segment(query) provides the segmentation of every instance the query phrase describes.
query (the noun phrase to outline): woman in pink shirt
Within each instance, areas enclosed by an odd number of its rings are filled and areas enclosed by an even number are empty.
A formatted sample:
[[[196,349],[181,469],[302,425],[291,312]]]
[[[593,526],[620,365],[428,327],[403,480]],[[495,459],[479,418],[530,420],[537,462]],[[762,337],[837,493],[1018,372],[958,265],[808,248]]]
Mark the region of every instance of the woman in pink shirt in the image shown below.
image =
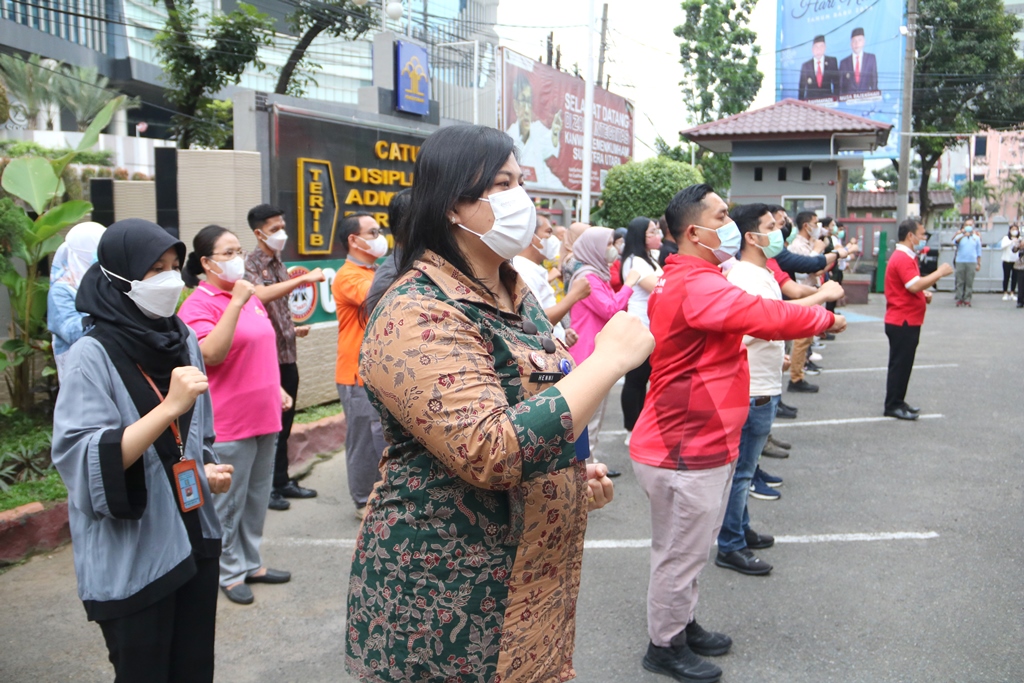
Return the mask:
[[[586,277],[591,286],[591,295],[573,305],[570,314],[572,327],[578,335],[578,342],[568,350],[578,366],[594,352],[596,336],[617,312],[626,310],[634,287],[640,279],[640,272],[631,269],[623,278],[623,287],[616,293],[610,285],[610,263],[618,258],[618,252],[614,245],[614,231],[604,227],[589,227],[573,243],[573,255],[580,265],[571,278]],[[605,398],[588,425],[589,437],[592,451],[596,456],[606,403]],[[617,472],[610,470],[608,476],[618,476]],[[571,280],[566,283],[567,290],[571,285]]]
[[[271,490],[277,434],[281,429],[281,411],[290,409],[292,398],[281,389],[275,333],[265,308],[254,295],[254,286],[244,279],[244,253],[236,236],[223,227],[212,225],[203,228],[193,240],[193,248],[182,274],[187,285],[197,288],[180,307],[179,317],[195,331],[206,366],[213,409],[216,441],[213,447],[222,462],[234,465],[235,479],[231,491],[213,500],[223,528],[220,586],[230,600],[240,604],[251,604],[254,598],[248,583],[283,583],[289,581],[291,573],[265,568],[260,558],[260,544]]]

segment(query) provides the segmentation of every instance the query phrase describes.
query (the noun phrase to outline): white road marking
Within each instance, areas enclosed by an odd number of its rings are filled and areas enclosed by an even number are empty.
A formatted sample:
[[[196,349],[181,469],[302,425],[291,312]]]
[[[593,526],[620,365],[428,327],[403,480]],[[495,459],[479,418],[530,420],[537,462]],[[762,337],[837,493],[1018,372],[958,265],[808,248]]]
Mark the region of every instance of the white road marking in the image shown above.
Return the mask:
[[[883,372],[889,369],[886,367],[873,367],[869,368],[851,368],[829,369],[821,369],[822,374],[852,373],[869,372]],[[913,370],[935,369],[942,368],[954,368],[959,367],[959,364],[926,364],[922,365],[914,365]]]
[[[628,433],[626,430],[622,429],[623,430],[603,430],[599,433],[602,435],[624,435]]]
[[[904,532],[855,533],[794,536],[777,536],[775,540],[779,543],[806,544],[812,543],[843,542],[887,541],[898,540],[926,540],[940,537],[937,532]],[[356,539],[320,538],[265,538],[264,542],[273,545],[293,547],[323,547],[347,549],[355,547]],[[644,539],[597,539],[585,541],[585,549],[627,549],[650,548],[651,538]]]
[[[772,430],[783,428],[853,424],[895,421],[898,418],[884,417],[873,417],[838,419],[810,421],[782,422],[777,421],[773,423]],[[944,418],[944,414],[925,414],[918,417],[923,420]]]

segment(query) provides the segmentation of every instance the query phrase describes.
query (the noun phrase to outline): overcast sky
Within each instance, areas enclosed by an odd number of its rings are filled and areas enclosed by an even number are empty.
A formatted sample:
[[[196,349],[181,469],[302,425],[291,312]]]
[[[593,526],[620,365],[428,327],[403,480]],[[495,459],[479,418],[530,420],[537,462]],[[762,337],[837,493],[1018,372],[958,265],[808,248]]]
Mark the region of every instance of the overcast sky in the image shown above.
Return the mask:
[[[654,139],[659,134],[673,145],[678,139],[678,131],[689,126],[678,83],[683,79],[683,70],[679,62],[679,40],[673,33],[673,28],[683,22],[683,13],[678,0],[609,0],[609,44],[604,73],[611,75],[611,91],[632,100],[636,107],[635,158],[640,160],[653,156]],[[578,61],[582,72],[587,56],[586,24],[589,0],[503,0],[499,5],[497,30],[502,39],[501,44],[536,59],[545,53],[548,30],[555,32],[555,43],[562,46],[562,67],[568,69]],[[774,101],[774,55],[775,3],[769,0],[759,0],[750,25],[759,32],[759,43],[763,48],[758,67],[764,74],[762,89],[752,107],[766,106]],[[595,0],[599,27],[602,0]]]

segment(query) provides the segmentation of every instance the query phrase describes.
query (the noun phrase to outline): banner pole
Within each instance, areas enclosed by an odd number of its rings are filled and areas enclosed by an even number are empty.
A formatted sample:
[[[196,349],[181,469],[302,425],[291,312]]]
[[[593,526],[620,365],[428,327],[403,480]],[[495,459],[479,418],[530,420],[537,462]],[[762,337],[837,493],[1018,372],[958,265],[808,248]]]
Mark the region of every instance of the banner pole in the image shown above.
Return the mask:
[[[589,223],[590,217],[591,195],[591,184],[594,114],[594,25],[596,20],[595,5],[595,0],[588,0],[588,45],[587,62],[585,70],[585,100],[583,162],[581,186],[582,192],[580,222]]]

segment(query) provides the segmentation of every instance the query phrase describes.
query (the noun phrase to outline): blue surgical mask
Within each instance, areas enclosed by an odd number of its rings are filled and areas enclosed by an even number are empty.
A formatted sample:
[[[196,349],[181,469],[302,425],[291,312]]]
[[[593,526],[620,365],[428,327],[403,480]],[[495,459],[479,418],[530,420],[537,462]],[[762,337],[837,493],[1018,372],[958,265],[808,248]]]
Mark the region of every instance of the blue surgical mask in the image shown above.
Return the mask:
[[[840,240],[845,239],[845,234],[846,234],[845,230],[839,230],[837,234],[837,235]]]
[[[717,234],[721,243],[719,247],[713,249],[699,242],[700,246],[710,250],[714,253],[720,264],[723,263],[734,257],[739,250],[742,243],[742,237],[737,225],[733,221],[719,228],[714,230]],[[706,228],[700,226],[696,226],[698,229],[712,231],[712,229]]]
[[[774,258],[780,254],[784,248],[784,240],[781,231],[774,231],[767,234],[770,243],[766,246],[758,245],[762,250],[768,259]]]

